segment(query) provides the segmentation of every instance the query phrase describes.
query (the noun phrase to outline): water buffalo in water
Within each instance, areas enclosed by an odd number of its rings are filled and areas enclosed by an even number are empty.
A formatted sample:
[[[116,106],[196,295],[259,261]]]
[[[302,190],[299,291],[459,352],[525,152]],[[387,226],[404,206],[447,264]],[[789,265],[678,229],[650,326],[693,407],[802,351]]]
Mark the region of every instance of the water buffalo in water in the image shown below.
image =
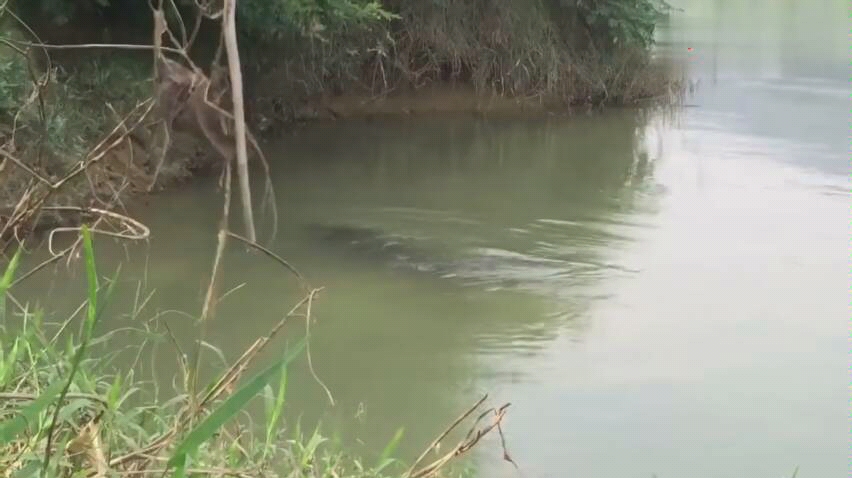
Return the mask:
[[[425,247],[414,245],[415,240],[398,235],[389,234],[377,229],[366,227],[335,224],[331,225],[315,224],[308,224],[306,228],[311,243],[330,247],[336,252],[351,260],[367,260],[372,264],[381,264],[393,267],[399,267],[417,270],[437,272],[437,266],[445,261],[437,257],[437,253],[428,251]]]
[[[309,224],[306,228],[311,243],[329,247],[347,260],[368,260],[371,266],[381,265],[446,279],[454,278],[468,284],[475,283],[491,286],[532,286],[547,283],[551,286],[565,271],[566,261],[533,256],[497,249],[474,249],[463,255],[452,256],[434,247],[427,246],[425,241],[399,235],[391,234],[375,228],[336,224]]]

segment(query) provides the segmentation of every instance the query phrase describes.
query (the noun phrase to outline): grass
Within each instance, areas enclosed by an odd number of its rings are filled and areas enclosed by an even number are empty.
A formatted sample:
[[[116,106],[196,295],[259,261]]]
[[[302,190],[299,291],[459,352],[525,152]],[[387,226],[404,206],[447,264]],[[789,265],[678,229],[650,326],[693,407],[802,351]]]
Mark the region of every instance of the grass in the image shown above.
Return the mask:
[[[99,331],[100,320],[112,294],[117,275],[103,282],[97,270],[90,231],[83,227],[83,253],[88,293],[78,334],[68,334],[73,317],[59,328],[67,333],[54,332],[44,321],[44,313],[26,308],[14,317],[16,325],[12,331],[10,316],[0,315],[0,440],[0,478],[26,477],[191,476],[243,476],[374,478],[412,475],[392,456],[403,435],[401,429],[371,465],[331,446],[318,430],[306,437],[298,426],[289,432],[281,417],[286,404],[287,366],[304,351],[304,338],[255,375],[239,380],[248,362],[240,361],[198,392],[190,389],[170,400],[161,403],[146,392],[151,387],[134,379],[133,370],[109,370],[110,354],[98,354],[92,351],[108,350],[112,333]],[[0,314],[6,313],[5,298],[15,277],[21,254],[20,250],[11,258],[0,281]],[[246,423],[239,419],[258,396],[264,399],[263,423]]]

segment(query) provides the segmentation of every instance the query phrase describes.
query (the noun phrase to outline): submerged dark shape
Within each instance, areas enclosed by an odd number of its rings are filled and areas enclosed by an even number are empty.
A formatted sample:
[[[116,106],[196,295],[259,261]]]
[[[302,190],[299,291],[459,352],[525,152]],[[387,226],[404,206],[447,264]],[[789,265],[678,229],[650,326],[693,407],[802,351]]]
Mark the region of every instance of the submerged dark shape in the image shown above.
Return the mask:
[[[413,244],[414,239],[407,239],[402,236],[390,234],[375,228],[337,224],[329,225],[312,223],[306,226],[306,230],[312,243],[332,247],[335,252],[345,256],[351,260],[368,260],[374,264],[384,264],[390,266],[410,268],[416,270],[430,270],[429,263],[436,265],[440,262],[435,253],[431,253],[424,248]]]
[[[377,265],[404,270],[441,279],[454,279],[469,285],[475,284],[496,287],[539,287],[544,283],[553,284],[555,278],[566,272],[567,263],[560,260],[535,257],[498,249],[478,249],[453,257],[433,246],[429,247],[421,240],[396,234],[391,234],[376,228],[337,224],[309,224],[306,229],[312,243],[332,249],[332,253],[342,256],[344,260],[367,260],[372,267]]]

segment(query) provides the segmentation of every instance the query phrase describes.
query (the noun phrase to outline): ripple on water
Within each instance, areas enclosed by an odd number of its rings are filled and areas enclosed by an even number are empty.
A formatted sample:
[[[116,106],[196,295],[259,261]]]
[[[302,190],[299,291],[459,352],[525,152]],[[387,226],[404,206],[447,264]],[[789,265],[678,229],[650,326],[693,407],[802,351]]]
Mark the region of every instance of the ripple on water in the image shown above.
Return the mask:
[[[547,224],[561,226],[583,226],[583,224],[579,222],[575,221],[564,220],[556,219],[538,219],[536,222],[543,224]]]

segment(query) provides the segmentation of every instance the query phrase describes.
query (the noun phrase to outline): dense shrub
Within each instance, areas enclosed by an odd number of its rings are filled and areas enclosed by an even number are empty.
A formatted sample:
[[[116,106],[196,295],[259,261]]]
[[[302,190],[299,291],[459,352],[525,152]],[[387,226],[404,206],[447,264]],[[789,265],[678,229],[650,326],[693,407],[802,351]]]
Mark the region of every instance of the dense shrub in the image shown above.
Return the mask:
[[[238,19],[251,97],[263,96],[293,100],[314,94],[364,87],[374,94],[405,86],[419,87],[427,82],[452,80],[470,83],[479,91],[498,94],[559,97],[573,102],[594,99],[617,102],[654,94],[651,88],[660,79],[646,80],[647,51],[653,45],[656,26],[672,8],[663,0],[385,0],[241,0],[238,4]],[[150,40],[150,15],[146,15],[147,3],[130,0],[30,0],[16,3],[25,18],[36,24],[70,22],[96,36],[99,30],[130,23],[139,26],[138,42]],[[195,14],[194,0],[175,0],[189,25]],[[216,32],[210,29],[201,49],[217,42]]]

